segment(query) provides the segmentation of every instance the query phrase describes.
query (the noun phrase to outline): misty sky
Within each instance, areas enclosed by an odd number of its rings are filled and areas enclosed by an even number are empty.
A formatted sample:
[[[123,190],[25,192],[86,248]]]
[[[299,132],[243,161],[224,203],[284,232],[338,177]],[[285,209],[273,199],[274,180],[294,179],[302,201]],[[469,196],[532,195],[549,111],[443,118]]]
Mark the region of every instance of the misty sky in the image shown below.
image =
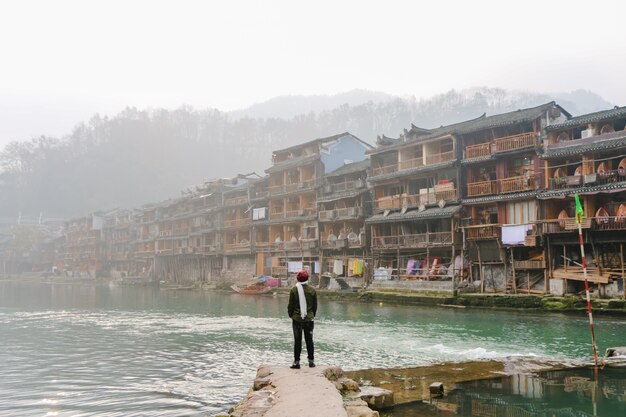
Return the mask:
[[[485,86],[543,92],[588,89],[617,104],[626,105],[626,1],[617,0],[573,1],[392,1],[294,1],[157,1],[153,0],[99,1],[37,1],[19,0],[0,3],[0,145],[40,134],[61,135],[96,112],[113,115],[126,106],[176,108],[185,103],[200,108],[239,109],[279,95],[310,94],[332,94],[357,88],[381,91],[402,96],[426,97],[449,90]]]

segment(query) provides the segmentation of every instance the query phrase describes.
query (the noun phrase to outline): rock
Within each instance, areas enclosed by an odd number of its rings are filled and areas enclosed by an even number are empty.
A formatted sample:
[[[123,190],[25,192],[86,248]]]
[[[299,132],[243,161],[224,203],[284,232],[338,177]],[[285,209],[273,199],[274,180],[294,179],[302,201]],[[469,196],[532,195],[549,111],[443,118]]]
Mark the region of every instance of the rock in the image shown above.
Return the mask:
[[[265,376],[267,377],[260,378],[256,378],[253,383],[253,391],[257,391],[268,386],[271,386],[271,380],[269,376]]]
[[[262,365],[258,368],[256,378],[264,378],[270,376],[272,373],[271,367],[268,365]]]
[[[371,386],[369,387],[363,387],[359,394],[360,398],[366,402],[369,406],[376,410],[381,410],[395,406],[394,398],[394,394],[392,391],[381,388]]]
[[[607,348],[606,353],[606,357],[626,356],[626,346],[622,346],[624,347],[619,347]]]
[[[359,386],[354,380],[347,378],[341,378],[335,382],[339,384],[340,388],[337,388],[345,395],[346,393],[355,392],[359,392],[360,390]]]
[[[337,367],[329,367],[324,371],[324,375],[328,380],[332,381],[336,381],[343,376],[343,371],[341,368]]]
[[[357,406],[347,405],[346,410],[348,417],[379,417],[379,413],[376,411],[370,409],[369,407],[356,405]]]

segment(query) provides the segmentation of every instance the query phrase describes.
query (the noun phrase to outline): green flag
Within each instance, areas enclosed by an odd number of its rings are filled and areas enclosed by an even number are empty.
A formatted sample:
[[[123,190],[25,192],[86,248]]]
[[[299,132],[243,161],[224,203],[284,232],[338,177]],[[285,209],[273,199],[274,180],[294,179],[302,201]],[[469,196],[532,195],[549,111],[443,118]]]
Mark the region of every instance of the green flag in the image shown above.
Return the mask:
[[[584,215],[584,213],[578,194],[575,194],[576,210],[576,214],[579,221],[581,221]]]

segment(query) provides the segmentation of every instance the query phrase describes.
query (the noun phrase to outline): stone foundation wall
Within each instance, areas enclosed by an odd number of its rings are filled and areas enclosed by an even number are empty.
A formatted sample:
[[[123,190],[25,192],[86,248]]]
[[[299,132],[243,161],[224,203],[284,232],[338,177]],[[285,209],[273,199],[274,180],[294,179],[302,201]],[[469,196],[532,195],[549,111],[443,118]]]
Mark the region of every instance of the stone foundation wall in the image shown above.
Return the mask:
[[[223,264],[224,268],[221,272],[221,279],[227,281],[237,283],[249,282],[255,277],[256,267],[256,261],[254,255],[236,255],[230,256],[224,256]]]
[[[415,291],[425,291],[448,292],[453,293],[453,284],[451,280],[447,281],[402,281],[390,280],[392,281],[384,280],[375,280],[369,285],[369,289],[376,290],[392,290]]]

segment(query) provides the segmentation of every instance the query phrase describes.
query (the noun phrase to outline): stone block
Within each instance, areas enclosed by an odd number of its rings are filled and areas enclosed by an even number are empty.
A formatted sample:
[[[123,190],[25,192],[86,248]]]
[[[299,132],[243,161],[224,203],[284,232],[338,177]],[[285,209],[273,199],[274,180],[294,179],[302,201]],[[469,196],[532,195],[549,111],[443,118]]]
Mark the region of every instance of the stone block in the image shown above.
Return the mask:
[[[354,406],[348,405],[346,407],[347,417],[379,417],[379,412],[372,410],[366,406]]]
[[[359,394],[360,398],[366,402],[370,407],[376,410],[381,410],[393,407],[395,405],[394,398],[394,394],[392,391],[377,387],[368,386],[362,388]]]

